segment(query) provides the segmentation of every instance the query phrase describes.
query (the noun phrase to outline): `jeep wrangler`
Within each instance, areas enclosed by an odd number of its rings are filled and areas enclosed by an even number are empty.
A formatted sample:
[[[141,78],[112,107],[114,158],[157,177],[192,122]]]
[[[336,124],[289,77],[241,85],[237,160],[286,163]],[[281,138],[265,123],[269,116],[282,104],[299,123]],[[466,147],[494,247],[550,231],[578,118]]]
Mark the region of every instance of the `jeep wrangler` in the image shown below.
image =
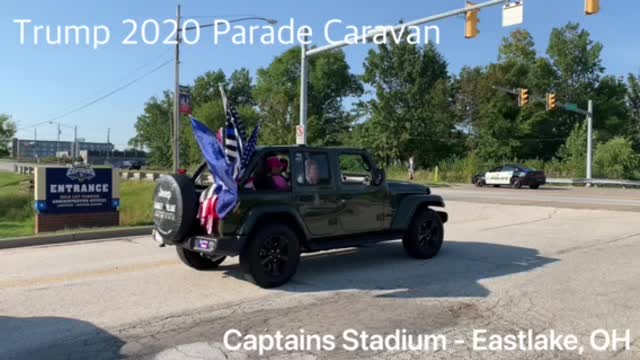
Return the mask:
[[[175,245],[179,259],[189,267],[199,270],[215,269],[229,256],[240,256],[240,266],[248,279],[265,288],[277,287],[287,282],[296,273],[301,253],[360,246],[367,244],[400,239],[407,254],[416,259],[428,259],[437,255],[443,243],[444,226],[448,218],[447,212],[433,209],[444,207],[443,198],[431,193],[429,187],[408,183],[387,181],[384,170],[380,169],[367,151],[347,148],[314,148],[305,146],[259,147],[245,173],[238,181],[238,203],[233,211],[217,223],[210,236],[199,220],[199,198],[209,187],[203,183],[207,176],[207,164],[202,164],[192,177],[178,174],[160,177],[154,196],[154,223],[153,238],[162,245]],[[284,165],[275,172],[265,164],[273,164],[275,158]],[[272,186],[274,176],[285,179],[283,187]]]

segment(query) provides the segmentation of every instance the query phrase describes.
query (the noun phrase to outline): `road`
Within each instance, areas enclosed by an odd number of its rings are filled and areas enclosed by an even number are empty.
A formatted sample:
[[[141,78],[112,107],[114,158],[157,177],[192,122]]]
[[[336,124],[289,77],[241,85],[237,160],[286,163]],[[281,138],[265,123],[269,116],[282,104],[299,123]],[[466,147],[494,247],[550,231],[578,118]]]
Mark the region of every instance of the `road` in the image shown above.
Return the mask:
[[[9,160],[0,160],[0,171],[14,172],[14,162]]]
[[[591,188],[565,187],[543,187],[537,190],[524,189],[496,188],[489,187],[477,188],[470,185],[456,185],[450,188],[434,188],[434,192],[441,195],[447,200],[462,201],[480,203],[549,206],[579,209],[602,209],[626,211],[640,211],[640,189]]]
[[[448,348],[433,352],[346,351],[338,346],[334,351],[271,352],[265,355],[275,359],[423,359],[545,359],[552,358],[637,359],[640,355],[640,312],[636,309],[640,294],[640,224],[637,212],[503,205],[450,201],[448,205],[451,221],[446,228],[446,244],[438,258],[422,262],[406,258],[398,241],[369,247],[306,255],[293,282],[276,290],[263,290],[243,280],[235,259],[228,259],[218,271],[196,272],[179,263],[172,248],[159,248],[147,237],[0,251],[0,359],[112,359],[122,357],[137,359],[233,359],[262,358],[255,352],[229,349],[222,346],[223,336],[231,328],[246,334],[301,334],[334,334],[340,346],[340,334],[349,328],[383,336],[405,328],[409,334],[437,334],[447,337]],[[576,335],[585,348],[582,358],[576,351],[554,352],[502,352],[480,351],[472,346],[473,330],[483,329],[503,335],[531,329],[535,333],[557,332]],[[595,329],[629,329],[631,338],[629,350],[594,352],[588,339]]]

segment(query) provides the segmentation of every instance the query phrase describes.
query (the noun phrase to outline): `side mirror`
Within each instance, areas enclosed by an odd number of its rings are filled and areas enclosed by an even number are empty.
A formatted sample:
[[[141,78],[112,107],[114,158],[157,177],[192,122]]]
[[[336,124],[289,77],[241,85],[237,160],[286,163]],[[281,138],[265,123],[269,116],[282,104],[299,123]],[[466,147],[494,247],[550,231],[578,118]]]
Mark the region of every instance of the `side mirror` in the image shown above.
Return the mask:
[[[379,186],[383,184],[385,182],[386,178],[386,174],[384,169],[375,168],[374,172],[374,176],[372,184],[375,186]]]

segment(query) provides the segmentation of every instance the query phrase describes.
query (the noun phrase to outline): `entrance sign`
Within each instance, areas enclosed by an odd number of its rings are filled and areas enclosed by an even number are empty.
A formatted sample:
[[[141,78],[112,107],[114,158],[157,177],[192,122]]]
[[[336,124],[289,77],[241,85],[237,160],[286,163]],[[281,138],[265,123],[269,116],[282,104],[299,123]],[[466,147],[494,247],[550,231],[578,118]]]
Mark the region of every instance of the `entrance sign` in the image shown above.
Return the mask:
[[[36,232],[59,230],[69,228],[86,227],[117,226],[119,222],[119,177],[115,170],[105,167],[95,169],[87,165],[77,164],[72,167],[37,167],[34,175],[36,222]]]

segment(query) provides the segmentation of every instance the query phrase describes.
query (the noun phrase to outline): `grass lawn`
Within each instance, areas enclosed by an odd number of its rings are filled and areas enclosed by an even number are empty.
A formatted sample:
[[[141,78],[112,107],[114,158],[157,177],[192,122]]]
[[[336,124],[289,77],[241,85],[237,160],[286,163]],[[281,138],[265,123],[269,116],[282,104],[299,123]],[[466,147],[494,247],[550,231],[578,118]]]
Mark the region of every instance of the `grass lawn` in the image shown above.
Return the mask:
[[[29,186],[30,177],[6,172],[0,172],[0,238],[5,237],[27,236],[33,234],[35,220],[33,206],[33,196]]]
[[[433,174],[429,172],[419,170],[415,172],[414,180],[410,182],[412,182],[432,187],[447,187],[450,185],[448,183],[444,182],[440,179],[436,182]],[[408,171],[409,170],[395,167],[386,170],[388,179],[394,181],[408,181]]]
[[[33,191],[30,187],[30,177],[6,172],[0,172],[0,239],[5,238],[27,236],[34,235],[35,227],[35,215],[33,205]],[[122,181],[121,186],[121,198],[120,221],[122,226],[136,226],[152,224],[153,203],[152,198],[155,187],[155,182],[146,182]]]
[[[156,182],[138,181],[122,181],[120,190],[121,194],[120,224],[124,226],[130,226],[149,225],[153,224],[153,193],[156,186]]]

